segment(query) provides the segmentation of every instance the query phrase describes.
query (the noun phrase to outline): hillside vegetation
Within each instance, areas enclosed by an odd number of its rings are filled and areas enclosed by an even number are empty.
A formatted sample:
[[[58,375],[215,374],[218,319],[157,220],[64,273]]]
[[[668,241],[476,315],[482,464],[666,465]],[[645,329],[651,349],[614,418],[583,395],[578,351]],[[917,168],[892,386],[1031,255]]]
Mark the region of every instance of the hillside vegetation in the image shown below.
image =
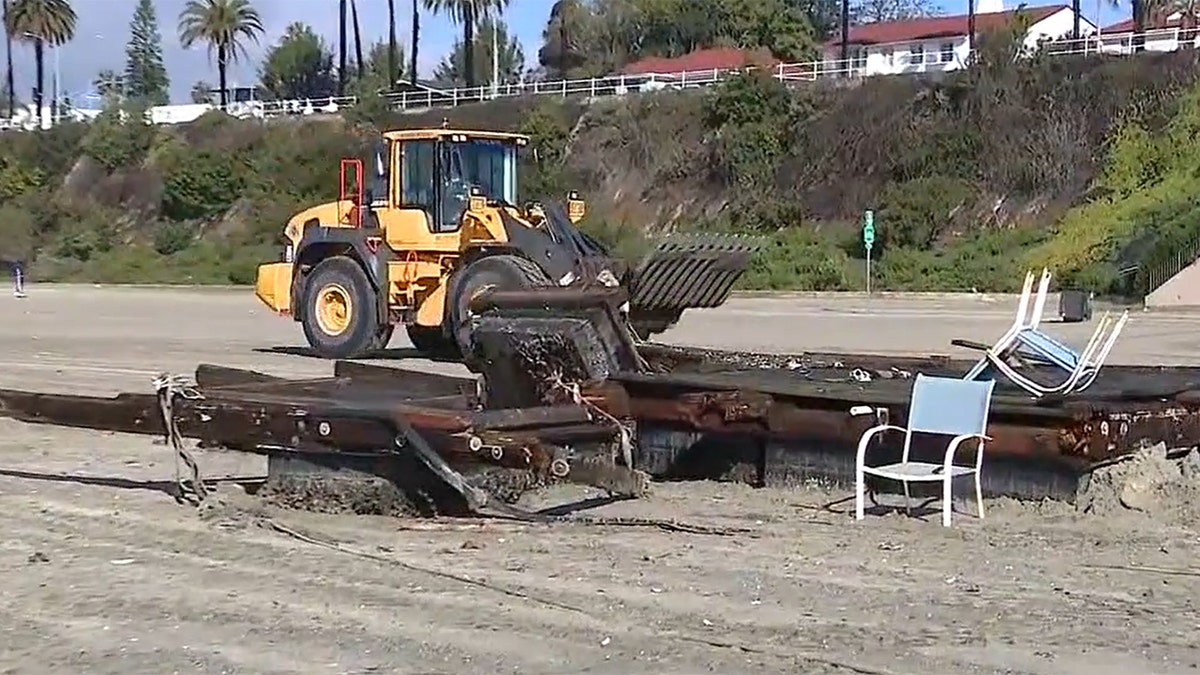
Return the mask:
[[[770,234],[774,243],[757,261],[745,284],[757,288],[861,289],[865,269],[859,232],[864,209],[876,210],[875,288],[1012,290],[1028,265],[1051,265],[1061,283],[1135,293],[1143,277],[1118,270],[1169,258],[1179,244],[1200,236],[1200,90],[1194,53],[1147,54],[1125,59],[1013,58],[1012,40],[992,36],[975,68],[934,80],[883,77],[850,84],[809,83],[789,89],[770,79],[744,75],[714,89],[629,96],[585,105],[542,98],[508,100],[416,115],[387,112],[381,101],[369,99],[345,118],[241,122],[214,112],[189,125],[162,128],[120,121],[139,112],[112,110],[90,126],[67,124],[48,131],[0,135],[0,254],[30,256],[34,279],[115,282],[249,283],[258,261],[277,258],[283,225],[290,214],[307,205],[336,198],[339,157],[364,153],[377,127],[436,126],[446,117],[456,126],[521,130],[535,137],[524,167],[522,198],[558,198],[577,188],[589,198],[587,228],[634,255],[648,236],[671,228]]]

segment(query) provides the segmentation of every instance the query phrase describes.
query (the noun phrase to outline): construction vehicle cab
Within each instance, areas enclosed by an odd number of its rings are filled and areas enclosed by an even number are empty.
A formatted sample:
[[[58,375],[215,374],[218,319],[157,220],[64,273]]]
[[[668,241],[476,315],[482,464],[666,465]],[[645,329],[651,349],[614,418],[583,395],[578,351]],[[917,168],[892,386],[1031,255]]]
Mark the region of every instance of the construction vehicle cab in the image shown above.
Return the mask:
[[[519,134],[442,128],[383,132],[368,159],[342,159],[339,200],[304,210],[290,219],[285,228],[286,247],[282,261],[260,265],[255,293],[268,307],[301,323],[308,343],[319,356],[346,359],[387,345],[395,325],[403,323],[414,346],[426,353],[470,356],[470,299],[489,289],[511,290],[580,284],[616,285],[630,282],[628,264],[610,257],[604,246],[574,226],[585,214],[585,204],[572,192],[566,205],[529,203],[519,207],[518,154],[529,139]],[[706,244],[700,260],[688,248],[671,248],[672,270],[717,264],[707,276],[732,277],[697,298],[695,293],[664,293],[661,269],[643,308],[631,296],[631,310],[641,310],[656,327],[671,325],[686,306],[709,306],[722,301],[748,261],[748,253],[731,262],[729,252]],[[697,279],[676,279],[678,283],[704,281]]]

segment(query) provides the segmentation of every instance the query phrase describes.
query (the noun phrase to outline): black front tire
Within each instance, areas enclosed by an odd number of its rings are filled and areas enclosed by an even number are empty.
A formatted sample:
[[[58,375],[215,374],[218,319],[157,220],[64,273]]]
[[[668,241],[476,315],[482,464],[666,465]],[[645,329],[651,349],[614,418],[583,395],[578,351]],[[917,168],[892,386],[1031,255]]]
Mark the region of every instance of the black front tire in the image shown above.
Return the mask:
[[[546,273],[532,261],[519,256],[507,254],[498,254],[476,260],[457,271],[450,287],[452,294],[447,303],[451,333],[466,365],[474,371],[477,367],[474,356],[473,328],[469,306],[473,298],[490,287],[496,290],[518,290],[549,286],[551,282]]]
[[[445,334],[441,327],[430,327],[414,325],[409,325],[406,330],[410,341],[417,350],[429,358],[444,359],[458,359],[462,357],[454,340]]]
[[[382,335],[377,314],[373,287],[360,265],[352,259],[344,256],[335,256],[327,259],[316,265],[308,275],[304,286],[302,324],[307,341],[315,353],[322,358],[343,359],[358,357],[373,349]],[[333,299],[342,295],[346,306],[342,325],[332,329],[328,320],[322,321],[322,308],[338,304]]]

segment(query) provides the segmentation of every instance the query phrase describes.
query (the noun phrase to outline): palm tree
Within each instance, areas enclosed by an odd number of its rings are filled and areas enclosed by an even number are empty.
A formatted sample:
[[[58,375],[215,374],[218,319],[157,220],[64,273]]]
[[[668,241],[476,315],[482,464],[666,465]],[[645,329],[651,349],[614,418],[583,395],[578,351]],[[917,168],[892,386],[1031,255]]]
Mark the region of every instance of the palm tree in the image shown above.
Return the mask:
[[[395,86],[397,67],[397,44],[396,23],[395,0],[387,0],[389,23],[388,62],[388,83],[387,90],[391,91]]]
[[[412,18],[411,43],[409,78],[411,83],[415,85],[418,79],[417,68],[419,33],[419,5],[418,0],[412,0],[411,11]]]
[[[357,76],[360,81],[364,75],[364,62],[362,45],[360,24],[357,9],[357,4],[356,0],[350,0],[350,5],[352,16],[355,50]]]
[[[347,81],[347,0],[340,0],[339,5],[339,38],[338,93],[339,97],[345,96],[345,89]]]
[[[436,12],[448,14],[452,20],[462,26],[464,51],[464,70],[463,77],[468,88],[477,86],[474,55],[475,45],[475,30],[479,20],[495,12],[498,16],[507,7],[509,0],[424,0],[426,8]]]
[[[227,102],[227,71],[228,65],[247,55],[245,47],[246,40],[257,44],[264,31],[260,15],[249,0],[188,0],[179,17],[179,35],[183,48],[190,48],[199,42],[207,42],[210,59],[215,51],[218,70],[221,108],[225,109]]]
[[[34,103],[46,127],[45,111],[43,111],[44,67],[45,46],[58,47],[74,38],[77,16],[68,0],[8,0],[7,5],[8,17],[6,21],[6,30],[18,40],[32,42],[35,52],[36,74],[37,85],[34,91]]]
[[[15,88],[15,74],[13,62],[12,49],[13,35],[10,29],[9,16],[9,12],[10,0],[3,0],[3,21],[5,29],[7,61],[7,78],[6,83],[8,94],[8,116],[10,120],[15,116],[16,95]]]
[[[974,54],[976,38],[976,4],[975,0],[968,0],[968,56]]]
[[[1181,20],[1179,40],[1184,48],[1195,48],[1197,23],[1200,23],[1200,0],[1175,0],[1171,9],[1181,13]]]
[[[1188,0],[1138,0],[1131,0],[1131,18],[1134,25],[1130,51],[1139,52],[1144,49],[1145,33],[1148,23],[1154,18],[1160,16],[1164,17],[1176,11],[1180,11],[1189,4]],[[1119,8],[1122,0],[1110,0],[1110,5],[1114,8]],[[1186,11],[1182,21],[1187,21]],[[1190,5],[1195,6],[1194,1]],[[1183,36],[1181,31],[1180,40]]]

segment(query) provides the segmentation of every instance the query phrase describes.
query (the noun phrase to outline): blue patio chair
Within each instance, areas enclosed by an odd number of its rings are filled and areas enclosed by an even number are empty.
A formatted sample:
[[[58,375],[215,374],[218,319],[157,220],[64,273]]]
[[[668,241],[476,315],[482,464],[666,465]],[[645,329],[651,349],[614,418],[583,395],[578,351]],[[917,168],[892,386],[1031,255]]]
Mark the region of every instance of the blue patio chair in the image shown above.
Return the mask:
[[[1093,383],[1128,320],[1128,310],[1114,320],[1109,312],[1103,315],[1084,349],[1078,352],[1039,329],[1040,322],[1050,279],[1049,271],[1043,270],[1037,294],[1033,299],[1033,308],[1029,309],[1032,292],[1033,272],[1028,272],[1014,323],[1006,332],[963,377],[968,380],[992,379],[999,373],[1037,398],[1049,395],[1065,395],[1082,391]],[[1021,374],[1008,361],[1016,356],[1055,367],[1065,373],[1064,379],[1057,384],[1043,384]]]
[[[902,482],[907,509],[911,502],[909,483],[942,482],[942,525],[948,527],[951,523],[953,479],[962,476],[973,475],[979,519],[984,517],[981,483],[982,458],[984,442],[991,440],[986,434],[990,403],[995,382],[991,380],[978,381],[935,377],[917,374],[913,385],[906,428],[885,424],[869,428],[859,439],[856,460],[856,520],[864,519],[865,477],[869,475]],[[873,466],[866,465],[866,454],[873,438],[884,431],[898,431],[904,433],[904,444],[900,462]],[[912,461],[910,453],[914,433],[950,437],[941,462]],[[962,445],[973,442],[975,446],[974,464],[966,465],[955,464],[955,456]]]

